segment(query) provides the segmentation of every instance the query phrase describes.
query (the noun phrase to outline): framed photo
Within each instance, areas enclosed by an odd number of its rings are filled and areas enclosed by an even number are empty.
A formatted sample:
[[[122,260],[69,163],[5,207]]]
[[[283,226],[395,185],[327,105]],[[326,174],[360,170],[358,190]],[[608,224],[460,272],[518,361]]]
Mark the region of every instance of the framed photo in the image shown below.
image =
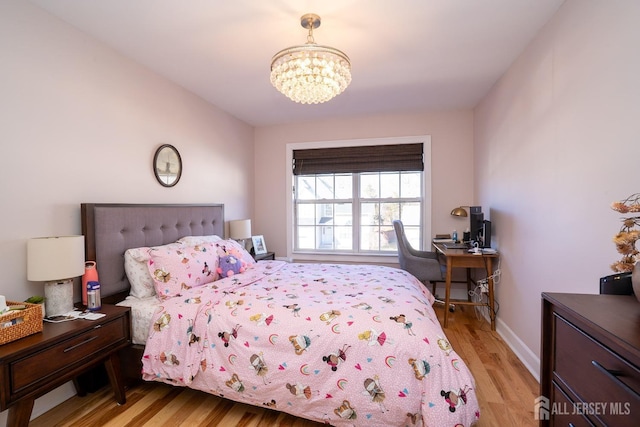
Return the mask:
[[[263,254],[267,253],[267,250],[263,235],[258,235],[256,236],[252,236],[252,241],[255,255]]]

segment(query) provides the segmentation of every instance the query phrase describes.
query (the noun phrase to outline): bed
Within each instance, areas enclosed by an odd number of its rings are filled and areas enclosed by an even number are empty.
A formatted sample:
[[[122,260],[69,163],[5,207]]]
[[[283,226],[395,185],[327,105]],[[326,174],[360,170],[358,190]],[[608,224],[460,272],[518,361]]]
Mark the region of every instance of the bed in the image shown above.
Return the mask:
[[[477,422],[480,415],[474,380],[469,370],[450,345],[431,306],[434,298],[418,280],[402,270],[382,266],[335,264],[303,264],[278,261],[255,261],[235,242],[224,239],[224,206],[219,204],[186,205],[81,204],[81,214],[88,259],[96,260],[104,302],[132,306],[135,343],[122,354],[123,371],[130,376],[200,390],[236,401],[262,406],[336,426],[469,426]],[[156,295],[141,295],[130,259],[137,254],[143,258],[135,260],[152,276]]]

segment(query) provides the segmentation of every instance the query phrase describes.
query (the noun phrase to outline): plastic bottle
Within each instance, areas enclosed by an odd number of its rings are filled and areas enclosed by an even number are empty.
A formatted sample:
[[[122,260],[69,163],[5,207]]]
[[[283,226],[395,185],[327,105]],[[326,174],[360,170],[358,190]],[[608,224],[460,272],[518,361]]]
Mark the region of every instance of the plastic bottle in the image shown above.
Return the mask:
[[[101,309],[101,305],[100,286],[99,282],[95,281],[89,281],[87,284],[87,306],[88,310],[92,311],[96,311]]]
[[[458,241],[458,235],[457,230],[453,230],[452,237],[453,241],[456,242]]]

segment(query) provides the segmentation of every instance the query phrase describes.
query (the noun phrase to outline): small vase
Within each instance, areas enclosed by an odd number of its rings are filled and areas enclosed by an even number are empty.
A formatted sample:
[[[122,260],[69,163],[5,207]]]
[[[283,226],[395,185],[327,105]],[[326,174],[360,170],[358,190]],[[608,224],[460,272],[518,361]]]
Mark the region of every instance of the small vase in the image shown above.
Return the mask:
[[[639,302],[640,302],[640,261],[639,261],[635,263],[632,273],[632,285],[634,293]]]
[[[92,281],[99,282],[98,275],[95,261],[85,261],[85,272],[82,278],[82,304],[87,307],[87,284]]]

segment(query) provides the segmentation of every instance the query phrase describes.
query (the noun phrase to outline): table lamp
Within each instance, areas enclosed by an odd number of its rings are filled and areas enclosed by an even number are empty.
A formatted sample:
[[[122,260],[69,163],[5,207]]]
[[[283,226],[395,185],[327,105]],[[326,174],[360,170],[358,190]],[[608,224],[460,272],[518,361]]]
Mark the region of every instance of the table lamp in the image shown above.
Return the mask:
[[[243,246],[246,250],[246,245],[245,243],[246,239],[250,239],[252,236],[251,223],[251,219],[245,219],[243,220],[238,220],[230,221],[229,225],[230,227],[230,238],[238,241],[242,241]]]
[[[50,317],[64,314],[73,310],[73,278],[80,276],[84,273],[85,258],[84,245],[84,236],[67,236],[36,238],[29,239],[27,243],[27,278],[31,281],[44,281],[45,309],[46,315]]]

